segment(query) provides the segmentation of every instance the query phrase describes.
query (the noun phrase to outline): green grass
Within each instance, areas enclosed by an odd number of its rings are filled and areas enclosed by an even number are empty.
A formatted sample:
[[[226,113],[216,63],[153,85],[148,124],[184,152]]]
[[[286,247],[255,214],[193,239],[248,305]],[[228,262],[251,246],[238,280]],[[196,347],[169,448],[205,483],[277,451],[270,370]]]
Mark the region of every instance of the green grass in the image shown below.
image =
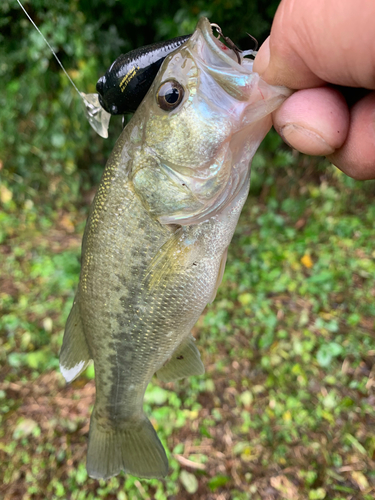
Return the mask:
[[[374,388],[375,384],[375,315],[374,182],[356,183],[325,163],[319,167],[310,160],[281,150],[274,155],[262,153],[256,158],[252,192],[244,209],[229,252],[227,268],[215,302],[207,308],[193,331],[206,368],[206,375],[164,385],[154,379],[146,393],[145,408],[169,452],[171,472],[166,480],[143,481],[123,474],[106,482],[87,478],[85,462],[89,417],[94,399],[93,368],[89,368],[85,375],[67,387],[58,371],[58,355],[64,327],[79,277],[80,242],[87,210],[64,203],[58,213],[49,207],[52,201],[31,196],[21,207],[12,200],[15,185],[3,183],[0,192],[1,327],[0,348],[0,463],[0,495],[4,500],[60,498],[129,500],[178,498],[233,499],[373,499],[375,490]],[[267,141],[277,141],[273,135]]]

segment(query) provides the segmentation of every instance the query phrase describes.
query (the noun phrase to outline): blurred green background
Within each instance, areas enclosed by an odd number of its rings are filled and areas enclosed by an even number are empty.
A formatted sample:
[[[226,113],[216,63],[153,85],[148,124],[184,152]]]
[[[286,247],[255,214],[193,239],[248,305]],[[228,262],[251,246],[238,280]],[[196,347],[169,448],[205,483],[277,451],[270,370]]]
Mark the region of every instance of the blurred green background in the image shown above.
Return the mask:
[[[170,384],[162,384],[155,379],[147,391],[145,408],[170,454],[171,474],[165,481],[143,481],[123,474],[106,482],[86,478],[85,459],[89,417],[95,393],[92,368],[70,386],[66,386],[58,370],[58,352],[79,275],[80,244],[88,209],[108,156],[121,129],[120,117],[112,118],[109,140],[100,139],[85,121],[81,102],[50,52],[14,0],[0,3],[0,206],[0,486],[1,499],[176,499],[199,498],[220,500],[275,499],[373,499],[375,490],[374,388],[375,384],[375,318],[374,182],[357,182],[346,177],[325,160],[310,158],[288,149],[274,132],[267,136],[253,162],[251,191],[231,246],[224,280],[215,302],[206,309],[194,330],[207,374]],[[130,1],[102,0],[32,0],[23,3],[82,92],[94,92],[96,81],[118,55],[145,44],[192,32],[200,15],[206,15],[243,49],[251,47],[246,31],[262,41],[267,36],[278,1],[259,0],[247,3],[238,0],[194,1],[138,0]]]

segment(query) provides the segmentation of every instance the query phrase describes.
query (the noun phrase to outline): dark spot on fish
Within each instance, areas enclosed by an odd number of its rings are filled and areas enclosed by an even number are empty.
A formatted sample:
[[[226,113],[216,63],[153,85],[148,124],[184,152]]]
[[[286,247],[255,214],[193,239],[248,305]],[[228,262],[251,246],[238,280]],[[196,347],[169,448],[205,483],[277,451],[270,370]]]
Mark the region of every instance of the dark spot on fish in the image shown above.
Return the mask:
[[[141,218],[140,217],[137,221],[137,228],[140,229],[147,229],[147,226],[148,220],[144,220]]]
[[[115,275],[121,284],[126,288],[128,285],[129,284],[127,278],[126,280],[125,276],[119,274],[115,274]]]
[[[184,359],[183,355],[180,355],[176,357],[178,358],[176,359],[180,360]]]

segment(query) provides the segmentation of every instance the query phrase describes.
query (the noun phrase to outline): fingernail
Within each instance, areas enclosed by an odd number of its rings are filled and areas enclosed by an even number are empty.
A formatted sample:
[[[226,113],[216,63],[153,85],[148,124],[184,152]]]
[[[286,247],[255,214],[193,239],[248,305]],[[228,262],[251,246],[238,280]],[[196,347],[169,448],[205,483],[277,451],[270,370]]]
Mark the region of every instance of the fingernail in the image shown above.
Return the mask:
[[[336,150],[331,146],[316,132],[305,128],[296,124],[286,124],[279,131],[279,133],[285,142],[293,148],[305,154],[317,156],[326,156],[333,153]]]

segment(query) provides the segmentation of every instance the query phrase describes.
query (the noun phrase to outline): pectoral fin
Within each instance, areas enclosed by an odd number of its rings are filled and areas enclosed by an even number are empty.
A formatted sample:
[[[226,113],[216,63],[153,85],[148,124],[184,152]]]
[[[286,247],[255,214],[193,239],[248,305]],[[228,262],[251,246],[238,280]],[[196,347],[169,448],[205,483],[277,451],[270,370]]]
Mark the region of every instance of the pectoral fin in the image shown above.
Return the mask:
[[[150,291],[170,279],[175,279],[176,275],[185,271],[194,260],[198,251],[194,240],[187,238],[182,227],[176,226],[177,228],[171,236],[158,251],[150,263],[145,276],[145,283]]]
[[[156,373],[157,377],[164,382],[168,382],[194,375],[203,375],[205,370],[200,355],[195,343],[194,339],[191,334],[176,350],[169,361],[160,369]]]
[[[89,349],[84,334],[79,310],[78,299],[76,298],[66,324],[60,356],[60,369],[62,374],[67,382],[71,382],[80,375],[90,362],[90,358]]]

